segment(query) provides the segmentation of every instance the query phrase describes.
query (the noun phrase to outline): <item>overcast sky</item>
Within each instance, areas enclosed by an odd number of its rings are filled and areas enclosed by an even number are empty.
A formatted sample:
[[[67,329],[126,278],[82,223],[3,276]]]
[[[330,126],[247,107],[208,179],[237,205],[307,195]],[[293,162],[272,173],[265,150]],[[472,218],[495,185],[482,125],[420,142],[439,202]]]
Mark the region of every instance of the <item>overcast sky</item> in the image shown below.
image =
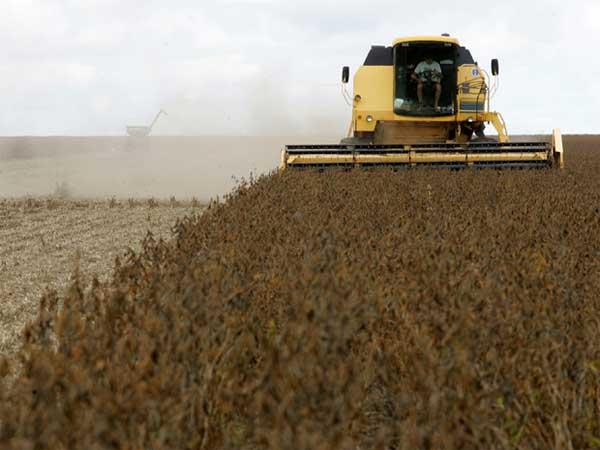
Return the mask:
[[[340,93],[339,75],[344,64],[354,69],[362,63],[372,43],[389,45],[396,36],[450,33],[468,47],[481,65],[488,69],[490,59],[497,56],[501,62],[501,86],[492,105],[505,115],[511,133],[545,133],[558,125],[566,132],[600,132],[600,57],[600,0],[563,0],[482,2],[349,0],[343,2],[267,0],[4,0],[0,4],[0,96],[3,108],[0,118],[0,135],[122,135],[126,125],[147,124],[161,107],[169,113],[156,127],[155,134],[344,134],[351,114]]]

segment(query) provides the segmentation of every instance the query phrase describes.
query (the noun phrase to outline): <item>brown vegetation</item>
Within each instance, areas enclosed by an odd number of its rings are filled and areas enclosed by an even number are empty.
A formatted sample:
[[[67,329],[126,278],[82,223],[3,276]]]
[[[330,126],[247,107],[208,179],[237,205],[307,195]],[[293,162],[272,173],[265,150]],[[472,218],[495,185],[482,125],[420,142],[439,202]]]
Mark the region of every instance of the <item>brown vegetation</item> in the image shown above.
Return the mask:
[[[2,392],[0,447],[11,448],[370,449],[500,449],[597,448],[600,444],[600,232],[600,141],[581,137],[568,141],[568,171],[448,171],[434,170],[275,174],[242,186],[222,204],[213,204],[203,216],[178,221],[174,241],[145,240],[143,251],[118,264],[111,282],[94,284],[89,293],[76,281],[60,302],[56,295],[45,295],[36,321],[27,328],[18,360],[23,364],[19,378]]]
[[[109,279],[117,256],[124,256],[128,246],[139,252],[144,237],[149,231],[157,238],[170,236],[171,227],[178,217],[202,211],[199,201],[185,202],[174,199],[160,202],[152,200],[158,207],[150,208],[150,200],[132,199],[128,201],[113,199],[107,201],[67,200],[56,198],[26,198],[0,201],[0,355],[9,355],[17,350],[20,331],[27,322],[35,318],[40,298],[46,287],[62,291],[70,284],[70,275],[77,266],[82,277],[89,278],[95,275],[104,282]]]

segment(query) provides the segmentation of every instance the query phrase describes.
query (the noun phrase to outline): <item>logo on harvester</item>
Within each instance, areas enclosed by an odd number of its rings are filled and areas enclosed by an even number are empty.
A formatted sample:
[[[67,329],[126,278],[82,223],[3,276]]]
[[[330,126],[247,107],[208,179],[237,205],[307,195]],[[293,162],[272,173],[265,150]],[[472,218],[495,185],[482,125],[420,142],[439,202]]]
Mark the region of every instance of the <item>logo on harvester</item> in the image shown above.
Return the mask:
[[[479,72],[478,69],[473,69],[472,72],[472,76],[479,76]]]

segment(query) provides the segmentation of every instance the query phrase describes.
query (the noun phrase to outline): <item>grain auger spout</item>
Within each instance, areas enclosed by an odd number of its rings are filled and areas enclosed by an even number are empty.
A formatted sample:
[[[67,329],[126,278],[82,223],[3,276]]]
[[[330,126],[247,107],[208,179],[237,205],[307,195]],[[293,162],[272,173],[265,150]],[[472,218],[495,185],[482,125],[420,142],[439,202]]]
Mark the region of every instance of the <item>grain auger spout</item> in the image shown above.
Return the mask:
[[[151,133],[158,120],[163,114],[168,115],[165,111],[161,109],[157,114],[152,122],[149,126],[127,126],[126,131],[127,129],[127,133],[130,137],[141,138],[148,137]]]
[[[551,141],[512,142],[502,115],[490,110],[490,101],[498,88],[499,62],[492,59],[491,77],[476,64],[469,50],[459,44],[458,40],[447,35],[413,37],[397,39],[390,47],[374,46],[354,77],[354,95],[347,94],[345,87],[349,80],[349,67],[344,67],[342,74],[343,90],[352,109],[352,120],[348,136],[336,145],[288,145],[282,150],[281,169],[325,168],[338,167],[346,168],[438,166],[455,168],[468,167],[515,168],[564,167],[564,150],[560,130],[554,130]],[[497,137],[492,138],[485,135],[486,125],[495,127]]]

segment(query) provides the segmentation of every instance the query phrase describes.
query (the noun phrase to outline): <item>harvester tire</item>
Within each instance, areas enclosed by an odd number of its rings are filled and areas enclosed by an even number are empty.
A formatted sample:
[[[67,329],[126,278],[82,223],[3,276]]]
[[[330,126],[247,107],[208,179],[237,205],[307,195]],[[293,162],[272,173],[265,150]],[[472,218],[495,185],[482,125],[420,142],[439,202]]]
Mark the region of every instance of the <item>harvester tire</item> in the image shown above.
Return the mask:
[[[478,128],[474,130],[475,134],[478,137],[476,138],[484,139],[486,138],[485,131],[485,126],[484,124],[480,124],[482,125]]]

